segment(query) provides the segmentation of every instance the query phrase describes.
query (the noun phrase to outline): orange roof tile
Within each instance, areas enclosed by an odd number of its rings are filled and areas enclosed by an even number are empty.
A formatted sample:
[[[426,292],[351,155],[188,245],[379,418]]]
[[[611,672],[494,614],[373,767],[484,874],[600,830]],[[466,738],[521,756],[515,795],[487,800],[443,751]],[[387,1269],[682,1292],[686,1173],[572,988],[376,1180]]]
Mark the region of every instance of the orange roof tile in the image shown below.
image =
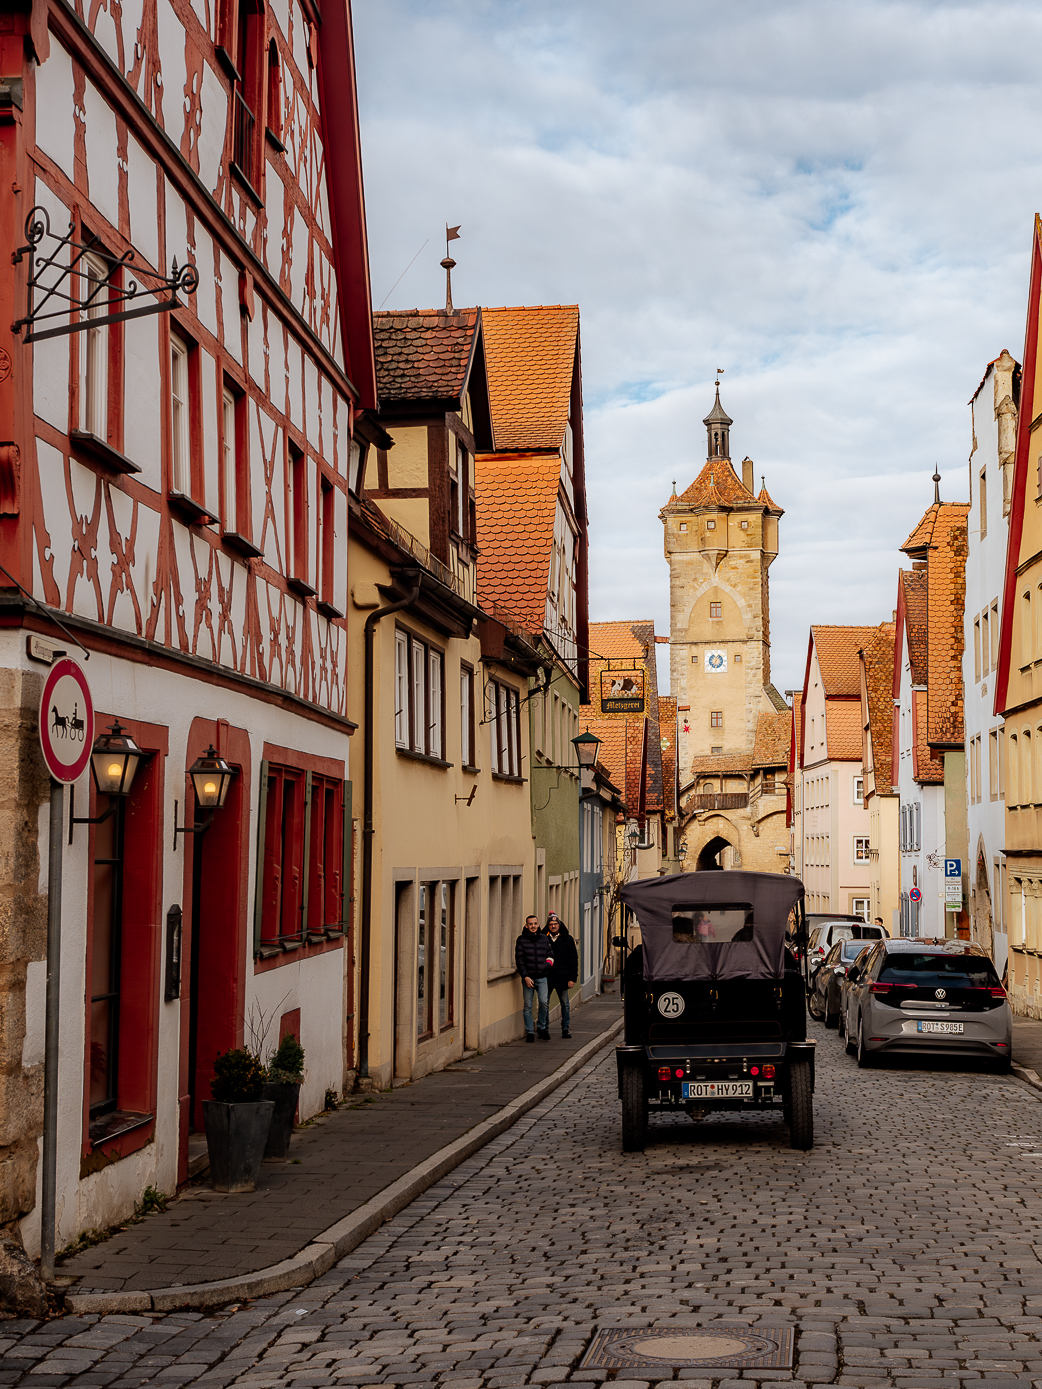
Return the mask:
[[[589,634],[591,660],[600,657],[606,659],[652,659],[643,644],[645,639],[643,632],[650,628],[653,635],[653,620],[648,619],[622,622],[598,622],[590,624]],[[642,636],[636,635],[636,629],[642,629]]]
[[[531,632],[543,632],[546,619],[546,602],[561,465],[557,457],[522,457],[480,453],[475,460],[476,503],[479,554],[478,565],[478,602],[494,603],[512,614]]]
[[[642,816],[647,810],[647,786],[646,767],[649,721],[645,718],[630,718],[625,721],[626,739],[626,765],[625,798],[627,815]]]
[[[784,510],[774,503],[767,490],[764,483],[761,488],[760,492],[757,496],[757,501],[763,504],[765,508],[778,516],[785,515]]]
[[[861,647],[872,638],[875,628],[866,626],[821,625],[811,628],[826,699],[838,697],[860,698],[860,665],[858,653]]]
[[[496,450],[557,450],[562,446],[569,417],[573,380],[579,346],[579,310],[577,305],[484,308],[482,315],[494,443]]]
[[[659,727],[661,701],[657,691],[654,622],[648,619],[618,622],[590,623],[588,640],[590,649],[589,680],[592,702],[581,707],[581,719],[586,720],[588,710],[600,736],[601,725],[614,725],[622,729],[637,724],[642,730],[646,718],[650,723],[646,748],[637,755],[637,744],[629,731],[624,736],[630,740],[623,764],[622,780],[615,781],[619,772],[617,763],[609,762],[613,781],[623,789],[628,813],[636,815],[641,804],[648,813],[664,809],[664,768],[660,734],[656,736],[654,730]],[[644,714],[614,719],[600,717],[600,672],[612,662],[621,660],[645,662],[647,673],[647,685]],[[673,709],[674,742],[675,738],[676,705]],[[642,731],[639,745],[643,750],[645,735]]]
[[[583,730],[588,729],[602,740],[598,753],[598,764],[602,764],[614,786],[624,795],[626,782],[626,720],[587,716],[587,706],[582,706],[580,713],[580,723]]]
[[[826,701],[826,740],[827,756],[830,761],[840,760],[861,761],[862,753],[862,733],[860,700],[833,699]]]
[[[481,321],[481,309],[473,308],[448,312],[441,310],[416,310],[373,313],[373,326],[378,393],[381,403],[408,400],[459,399],[464,389]]]
[[[961,746],[964,739],[964,713],[962,671],[964,644],[963,616],[966,588],[965,568],[968,552],[967,505],[942,505],[934,527],[928,558],[927,581],[928,615],[928,705],[927,738],[931,746]]]
[[[944,543],[945,534],[953,524],[964,523],[969,511],[969,503],[940,503],[934,502],[926,511],[920,521],[900,548],[903,552],[916,559],[926,558],[926,552],[932,545]]]
[[[923,568],[910,571],[899,571],[899,581],[903,589],[905,629],[911,668],[911,682],[913,686],[925,686],[927,681],[927,655],[928,649],[927,626],[927,571]]]
[[[663,811],[668,818],[676,817],[677,810],[677,699],[672,696],[658,696],[658,727],[662,748],[661,755],[663,795]]]
[[[785,712],[761,712],[758,719],[752,758],[753,768],[786,766],[789,758],[791,731],[791,712],[787,708]]]
[[[863,648],[865,695],[867,707],[862,709],[862,728],[867,724],[871,740],[872,758],[877,790],[888,792],[891,786],[892,773],[893,687],[896,624],[891,621],[880,624],[873,639]]]
[[[755,503],[756,499],[737,476],[729,460],[716,458],[708,460],[696,479],[680,496],[679,501],[703,507],[724,506],[741,503]]]
[[[928,723],[928,690],[915,690],[914,695],[915,729],[914,770],[915,779],[922,783],[938,784],[944,782],[944,769],[943,758],[931,751],[927,737]]]
[[[751,753],[735,752],[719,755],[705,755],[693,757],[689,768],[694,776],[709,773],[747,773],[753,770]]]

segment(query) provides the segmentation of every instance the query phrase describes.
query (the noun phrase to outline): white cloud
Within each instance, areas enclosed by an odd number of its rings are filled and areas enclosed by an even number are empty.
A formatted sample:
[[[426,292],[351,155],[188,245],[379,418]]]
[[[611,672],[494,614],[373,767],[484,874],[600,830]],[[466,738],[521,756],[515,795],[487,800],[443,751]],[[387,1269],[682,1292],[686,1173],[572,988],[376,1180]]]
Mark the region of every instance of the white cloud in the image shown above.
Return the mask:
[[[774,677],[780,688],[801,682],[809,623],[880,621],[894,608],[899,546],[931,499],[935,464],[947,501],[967,497],[968,398],[1002,346],[1021,355],[1030,238],[1042,144],[1042,96],[1035,75],[1042,11],[1021,3],[812,3],[808,0],[646,0],[640,8],[617,0],[444,0],[354,0],[374,301],[378,304],[426,237],[431,242],[388,301],[389,308],[442,302],[442,223],[463,223],[453,295],[459,304],[578,302],[581,308],[591,539],[591,610],[596,620],[653,614],[659,631],[668,631],[668,581],[657,514],[675,478],[682,489],[705,461],[701,418],[711,404],[713,368],[722,365],[735,459],[749,453],[786,514],[771,580]]]

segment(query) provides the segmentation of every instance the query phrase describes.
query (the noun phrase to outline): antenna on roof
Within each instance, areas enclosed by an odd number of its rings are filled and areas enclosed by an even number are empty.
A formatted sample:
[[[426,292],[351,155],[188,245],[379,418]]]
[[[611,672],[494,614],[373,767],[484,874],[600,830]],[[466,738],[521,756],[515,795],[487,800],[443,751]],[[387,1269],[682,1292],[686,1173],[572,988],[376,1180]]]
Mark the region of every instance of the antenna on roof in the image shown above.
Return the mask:
[[[456,267],[456,263],[449,253],[449,242],[459,238],[460,232],[460,225],[451,228],[446,223],[446,256],[440,263],[446,272],[446,312],[453,313],[453,307],[451,291],[451,270]]]
[[[940,475],[936,469],[937,465],[935,463],[935,472],[932,479],[934,483],[934,504],[939,505],[941,504],[939,489]]]

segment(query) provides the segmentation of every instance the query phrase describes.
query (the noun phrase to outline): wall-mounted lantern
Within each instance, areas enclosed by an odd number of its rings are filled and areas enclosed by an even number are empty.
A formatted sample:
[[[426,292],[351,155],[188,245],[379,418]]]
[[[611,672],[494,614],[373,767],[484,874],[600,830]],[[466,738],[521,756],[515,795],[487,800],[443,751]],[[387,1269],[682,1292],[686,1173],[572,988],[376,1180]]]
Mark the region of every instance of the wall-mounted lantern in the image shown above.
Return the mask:
[[[99,817],[76,817],[74,813],[75,788],[70,786],[70,812],[69,843],[73,843],[73,826],[77,824],[102,824],[115,813],[120,799],[129,796],[138,768],[147,755],[116,719],[110,727],[109,732],[98,736],[93,745],[91,755],[91,768],[97,794],[110,797],[110,807]]]
[[[203,820],[192,826],[177,824],[178,805],[175,801],[174,816],[174,848],[179,834],[202,834],[210,827],[216,810],[223,807],[232,778],[236,775],[236,771],[211,745],[205,754],[199,756],[188,770],[188,775],[192,780],[197,806],[209,812]]]
[[[590,732],[588,726],[585,732],[570,740],[575,749],[579,768],[584,770],[591,769],[595,766],[598,752],[602,740]]]

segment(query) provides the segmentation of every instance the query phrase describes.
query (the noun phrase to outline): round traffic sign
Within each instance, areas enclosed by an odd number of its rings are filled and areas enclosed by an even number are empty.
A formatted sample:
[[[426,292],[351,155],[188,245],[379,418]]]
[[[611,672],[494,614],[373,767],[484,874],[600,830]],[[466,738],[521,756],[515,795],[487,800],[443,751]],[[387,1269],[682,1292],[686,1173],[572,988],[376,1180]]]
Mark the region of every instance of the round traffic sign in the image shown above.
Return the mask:
[[[922,901],[922,895],[921,890],[914,886],[910,891],[909,895],[911,901],[918,903]]]
[[[43,686],[39,716],[39,734],[42,751],[49,773],[56,781],[66,784],[74,782],[81,776],[88,765],[93,744],[95,723],[93,702],[85,674],[77,662],[65,656],[56,661],[50,670]]]

